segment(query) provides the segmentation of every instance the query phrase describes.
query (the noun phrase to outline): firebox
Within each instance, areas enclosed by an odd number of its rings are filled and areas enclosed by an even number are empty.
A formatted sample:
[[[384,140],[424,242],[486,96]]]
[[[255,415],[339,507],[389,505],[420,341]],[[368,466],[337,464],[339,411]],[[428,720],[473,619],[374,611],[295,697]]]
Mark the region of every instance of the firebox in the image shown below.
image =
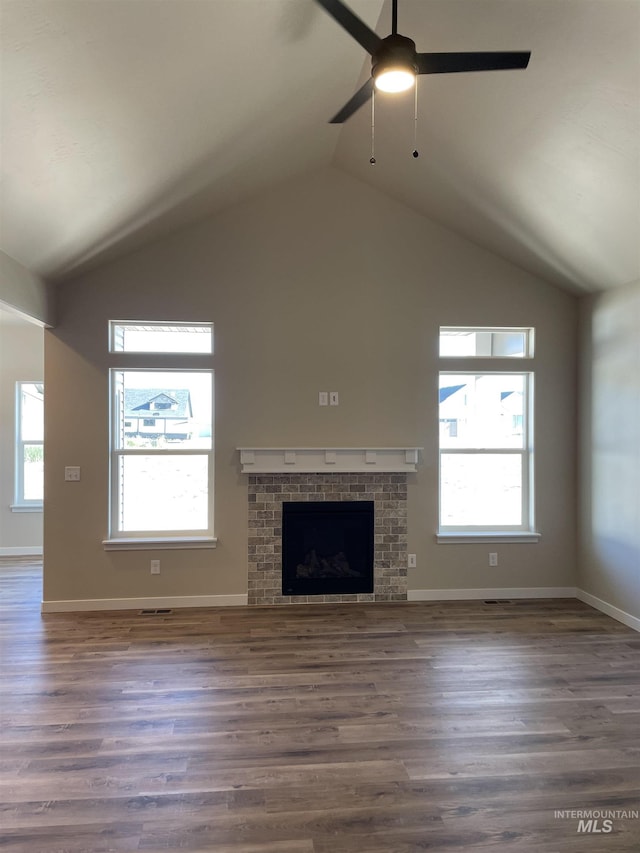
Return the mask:
[[[374,501],[326,501],[318,502],[282,502],[282,595],[315,595],[373,593],[374,539]]]

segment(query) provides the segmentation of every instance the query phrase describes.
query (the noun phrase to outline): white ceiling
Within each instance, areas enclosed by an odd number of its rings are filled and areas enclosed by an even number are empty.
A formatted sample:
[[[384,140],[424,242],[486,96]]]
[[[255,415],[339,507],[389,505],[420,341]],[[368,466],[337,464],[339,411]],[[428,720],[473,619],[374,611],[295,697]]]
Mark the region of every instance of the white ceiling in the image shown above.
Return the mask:
[[[640,278],[640,0],[399,0],[398,30],[414,39],[419,51],[532,50],[528,70],[423,76],[419,85],[418,159],[413,159],[413,95],[376,100],[376,166],[369,165],[371,112],[366,106],[342,127],[327,122],[370,73],[364,51],[312,0],[2,0],[2,163],[0,248],[32,271],[55,280],[227,206],[295,174],[333,164],[546,279],[579,292],[620,286]],[[390,32],[390,5],[377,0],[350,0],[349,6],[383,37]]]

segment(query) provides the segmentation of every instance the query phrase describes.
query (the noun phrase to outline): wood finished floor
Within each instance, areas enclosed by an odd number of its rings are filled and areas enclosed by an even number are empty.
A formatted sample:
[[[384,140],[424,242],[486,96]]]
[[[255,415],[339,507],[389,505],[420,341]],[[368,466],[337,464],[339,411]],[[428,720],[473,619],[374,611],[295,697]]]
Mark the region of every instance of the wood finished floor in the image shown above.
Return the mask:
[[[0,850],[24,853],[181,850],[232,853],[391,853],[476,850],[551,853],[604,853],[640,850],[640,819],[616,819],[608,834],[578,832],[578,819],[555,819],[554,809],[640,809],[640,635],[576,600],[519,601],[495,605],[474,602],[337,605],[181,610],[166,616],[144,616],[134,612],[40,615],[40,568],[16,565],[0,568],[2,669]]]

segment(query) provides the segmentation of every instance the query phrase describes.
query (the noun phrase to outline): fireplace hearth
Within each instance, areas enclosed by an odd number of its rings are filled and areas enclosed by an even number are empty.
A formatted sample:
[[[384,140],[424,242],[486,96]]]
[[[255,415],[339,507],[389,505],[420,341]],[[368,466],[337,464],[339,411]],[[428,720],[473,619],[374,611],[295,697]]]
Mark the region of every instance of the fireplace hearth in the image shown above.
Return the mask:
[[[304,502],[286,502],[282,504],[282,595],[324,595],[367,594],[373,592],[374,536],[374,501],[308,501]]]

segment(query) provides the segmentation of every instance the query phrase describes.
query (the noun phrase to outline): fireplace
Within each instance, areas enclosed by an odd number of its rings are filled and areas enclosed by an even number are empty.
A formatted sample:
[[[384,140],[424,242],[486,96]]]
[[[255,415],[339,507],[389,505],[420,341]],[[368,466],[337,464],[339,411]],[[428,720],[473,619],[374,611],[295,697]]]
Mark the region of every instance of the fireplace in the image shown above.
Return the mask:
[[[394,472],[350,472],[322,473],[306,472],[250,474],[248,480],[248,604],[255,605],[389,601],[407,600],[407,568],[406,564],[407,532],[407,474]],[[304,504],[337,502],[350,504],[361,501],[374,503],[373,558],[373,590],[366,593],[345,592],[333,594],[304,593],[287,595],[282,592],[283,506],[290,503]]]
[[[283,596],[365,594],[373,593],[374,539],[374,501],[308,501],[304,502],[282,502],[282,592]]]

